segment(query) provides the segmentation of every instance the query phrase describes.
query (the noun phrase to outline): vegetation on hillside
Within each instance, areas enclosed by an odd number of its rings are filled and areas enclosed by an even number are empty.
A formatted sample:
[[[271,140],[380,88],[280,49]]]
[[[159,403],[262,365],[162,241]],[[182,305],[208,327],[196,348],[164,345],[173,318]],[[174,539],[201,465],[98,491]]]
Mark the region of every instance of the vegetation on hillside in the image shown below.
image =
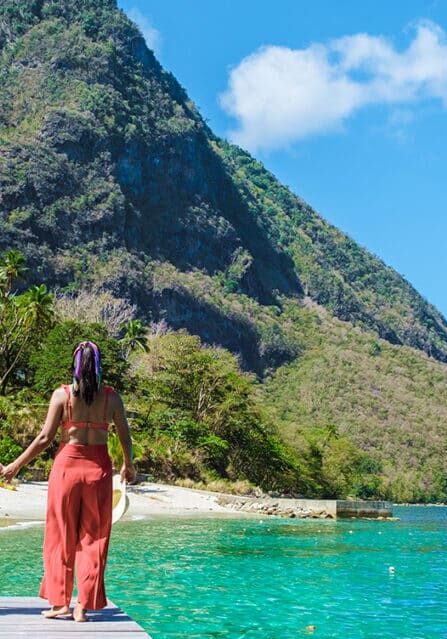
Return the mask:
[[[353,329],[349,323],[335,319],[318,306],[313,312],[291,303],[284,313],[297,325],[307,346],[305,351],[298,360],[276,370],[260,387],[264,405],[286,441],[297,451],[305,452],[309,444],[309,434],[330,424],[333,429],[328,436],[335,445],[339,438],[345,438],[368,454],[371,472],[381,477],[381,493],[392,500],[422,502],[445,501],[447,493],[447,366],[409,347],[395,346],[367,331]]]
[[[330,496],[356,494],[364,496],[376,494],[380,484],[379,478],[368,474],[366,456],[346,438],[338,439],[336,448],[326,442],[327,432],[312,431],[310,453],[303,457],[281,439],[275,424],[259,402],[255,375],[242,372],[235,356],[221,347],[203,345],[198,337],[156,326],[150,330],[135,319],[124,325],[120,337],[111,336],[106,325],[101,323],[90,324],[59,318],[55,312],[53,295],[46,293],[44,313],[33,311],[35,340],[29,341],[10,367],[0,400],[0,448],[3,463],[9,462],[36,434],[42,423],[45,405],[54,388],[69,381],[71,356],[74,346],[84,338],[93,339],[101,347],[105,379],[123,394],[136,416],[131,423],[138,452],[139,468],[156,478],[171,481],[187,479],[207,485],[222,479],[225,487],[238,482],[295,495]],[[4,336],[16,313],[15,308],[28,300],[28,293],[17,295],[11,287],[19,272],[11,263],[23,265],[20,254],[7,252],[0,264],[0,330]],[[26,321],[16,325],[17,341],[24,344],[29,330]],[[50,469],[52,448],[35,463],[46,472]],[[111,437],[111,452],[118,454],[115,438]],[[26,308],[36,308],[27,301]]]
[[[14,344],[25,345],[11,364],[0,395],[0,451],[3,464],[14,458],[36,435],[42,424],[48,399],[56,386],[69,382],[72,349],[81,339],[93,339],[101,346],[105,379],[121,393],[133,415],[131,422],[139,469],[162,481],[189,481],[191,485],[248,490],[251,485],[287,494],[320,497],[358,497],[424,501],[447,499],[446,442],[438,433],[437,424],[447,411],[441,400],[435,411],[434,400],[446,386],[445,367],[412,349],[397,347],[330,317],[323,309],[313,310],[292,304],[284,310],[306,346],[297,361],[280,368],[261,385],[253,374],[242,371],[236,356],[221,347],[204,345],[198,336],[190,335],[184,330],[173,331],[164,323],[145,326],[136,318],[122,324],[120,334],[114,335],[115,324],[80,322],[76,317],[67,319],[68,307],[64,306],[64,319],[58,315],[56,297],[45,291],[42,311],[28,291],[18,294],[12,285],[26,267],[19,252],[6,252],[0,262],[0,335],[5,336],[20,308],[20,318],[32,317],[33,339],[29,339],[29,320],[15,323]],[[46,476],[51,466],[54,445],[31,465]],[[109,439],[111,455],[118,461],[120,451],[115,433]],[[425,438],[417,438],[413,432],[423,422]],[[400,455],[390,459],[389,450],[399,445]],[[431,403],[422,408],[423,398],[430,398]]]
[[[100,289],[137,306],[139,318],[147,323],[165,318],[173,328],[186,328],[209,344],[218,343],[241,356],[241,366],[260,375],[297,357],[294,349],[262,350],[260,331],[245,331],[186,286],[179,291],[180,274],[197,271],[218,280],[222,297],[244,294],[262,305],[282,307],[281,295],[293,300],[307,295],[340,318],[370,329],[388,341],[414,346],[443,361],[447,359],[447,326],[444,318],[401,276],[327,222],[242,149],[215,136],[175,78],[160,66],[138,29],[116,5],[115,0],[5,0],[0,5],[0,249],[14,247],[24,251],[30,265],[26,283],[73,291]],[[153,288],[154,267],[172,275],[168,286],[160,292]],[[251,323],[246,314],[242,323]],[[179,306],[187,309],[182,317]]]
[[[326,308],[338,318],[375,331],[381,337],[395,344],[407,344],[422,350],[434,357],[446,362],[446,321],[437,309],[425,301],[411,284],[386,264],[315,213],[312,208],[285,187],[259,162],[240,148],[221,140],[214,148],[222,156],[243,198],[268,235],[278,248],[288,253],[292,258],[305,295]]]
[[[157,418],[134,426],[143,443],[142,461],[168,477],[187,475],[204,482],[218,476],[236,481],[250,445],[264,458],[271,444],[271,478],[262,478],[254,466],[245,470],[244,480],[319,495],[372,495],[403,499],[444,499],[446,494],[443,362],[447,361],[447,325],[445,319],[405,279],[322,218],[245,151],[216,137],[176,79],[161,67],[136,27],[112,0],[3,0],[0,10],[0,248],[11,251],[2,264],[0,318],[0,412],[6,450],[12,451],[37,429],[40,417],[30,418],[30,404],[43,402],[60,371],[45,368],[45,353],[53,359],[60,346],[64,358],[70,349],[64,330],[78,339],[82,320],[111,353],[119,350],[124,393],[146,412],[148,397],[157,396]],[[181,370],[181,362],[172,359],[176,346],[202,362],[204,378],[217,368],[222,374],[222,384],[240,398],[239,418],[249,434],[238,449],[230,440],[236,426],[212,431],[213,412],[207,415],[202,436],[216,437],[212,463],[198,439],[179,438],[175,426],[163,424],[160,415],[175,415],[183,425],[196,420],[183,399],[172,406],[172,386],[152,386],[167,373],[153,365],[154,351],[166,349],[161,360]],[[218,401],[230,401],[223,389]],[[190,342],[184,331],[201,339]],[[152,371],[145,383],[145,366]]]

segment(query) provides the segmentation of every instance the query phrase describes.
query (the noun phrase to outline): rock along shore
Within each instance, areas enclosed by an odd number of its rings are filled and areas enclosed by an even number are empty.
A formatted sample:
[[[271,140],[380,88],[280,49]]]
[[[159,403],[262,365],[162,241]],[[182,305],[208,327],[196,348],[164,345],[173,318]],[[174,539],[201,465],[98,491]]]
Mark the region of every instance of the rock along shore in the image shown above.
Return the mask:
[[[249,512],[266,515],[274,515],[282,517],[295,518],[304,518],[335,519],[336,515],[333,508],[329,506],[326,500],[300,500],[284,498],[262,497],[251,497],[231,495],[224,494],[217,498],[217,503],[225,507],[236,511]]]
[[[392,509],[389,503],[382,501],[319,499],[297,499],[278,497],[273,497],[268,495],[258,496],[240,496],[224,494],[217,497],[216,502],[220,505],[235,511],[246,512],[292,518],[311,518],[326,519],[347,518],[392,519]]]

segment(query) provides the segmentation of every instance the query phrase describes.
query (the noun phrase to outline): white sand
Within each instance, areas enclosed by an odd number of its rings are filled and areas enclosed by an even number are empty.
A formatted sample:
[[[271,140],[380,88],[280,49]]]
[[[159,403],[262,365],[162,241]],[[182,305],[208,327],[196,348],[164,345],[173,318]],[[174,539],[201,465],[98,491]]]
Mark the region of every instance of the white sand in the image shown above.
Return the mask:
[[[129,508],[122,520],[138,519],[155,515],[179,516],[184,515],[225,513],[234,516],[234,511],[217,503],[218,493],[197,490],[155,483],[146,482],[135,485],[128,485],[127,490],[129,497]],[[30,482],[19,482],[15,491],[0,487],[0,520],[2,524],[8,523],[4,520],[44,522],[45,516],[47,493],[47,482]],[[244,515],[238,513],[239,517]]]

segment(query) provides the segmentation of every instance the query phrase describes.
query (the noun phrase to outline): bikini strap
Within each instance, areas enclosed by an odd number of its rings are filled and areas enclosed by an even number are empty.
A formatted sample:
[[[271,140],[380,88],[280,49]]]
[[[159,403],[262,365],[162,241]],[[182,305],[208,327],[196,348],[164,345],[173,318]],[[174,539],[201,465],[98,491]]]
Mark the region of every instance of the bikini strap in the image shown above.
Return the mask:
[[[69,421],[72,421],[72,408],[71,403],[70,386],[68,385],[62,384],[63,387],[67,395],[67,411],[69,419]]]
[[[106,386],[105,389],[105,399],[103,417],[103,422],[106,423],[107,421],[107,413],[108,401],[109,395],[112,389],[110,386]]]

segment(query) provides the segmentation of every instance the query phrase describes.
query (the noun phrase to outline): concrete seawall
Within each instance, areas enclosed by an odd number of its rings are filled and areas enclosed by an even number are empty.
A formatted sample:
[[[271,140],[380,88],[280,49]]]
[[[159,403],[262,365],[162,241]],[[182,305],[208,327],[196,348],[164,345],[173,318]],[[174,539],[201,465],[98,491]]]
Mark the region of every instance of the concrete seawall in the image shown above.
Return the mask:
[[[391,503],[383,501],[342,500],[336,500],[336,507],[337,517],[353,517],[360,518],[365,517],[372,518],[387,518],[392,517],[392,510]]]
[[[217,502],[222,505],[237,511],[252,512],[257,514],[272,515],[293,518],[316,518],[325,519],[348,518],[387,518],[392,517],[392,509],[389,503],[382,501],[345,500],[323,500],[258,497],[251,497],[225,494],[218,497]]]

